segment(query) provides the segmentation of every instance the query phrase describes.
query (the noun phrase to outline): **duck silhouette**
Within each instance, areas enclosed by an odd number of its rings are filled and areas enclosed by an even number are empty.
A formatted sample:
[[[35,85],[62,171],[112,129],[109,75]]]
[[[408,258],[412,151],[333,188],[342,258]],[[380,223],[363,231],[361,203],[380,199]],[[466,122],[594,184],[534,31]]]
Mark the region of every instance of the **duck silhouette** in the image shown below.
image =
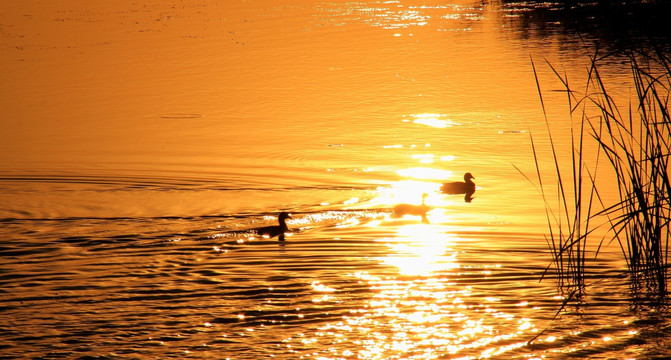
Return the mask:
[[[441,192],[448,194],[460,194],[475,193],[475,185],[472,179],[475,179],[472,174],[469,172],[464,174],[464,182],[453,182],[443,183],[441,187]]]
[[[285,233],[291,232],[290,231],[286,223],[286,219],[291,219],[291,215],[286,212],[281,212],[278,216],[278,221],[279,225],[267,226],[254,229],[258,234],[264,237],[273,238],[271,237],[279,236],[278,241],[285,241]]]
[[[441,187],[441,192],[448,194],[465,194],[464,200],[470,203],[473,198],[471,195],[475,192],[475,183],[471,180],[476,178],[469,172],[464,174],[464,182],[453,182],[443,183]]]
[[[401,217],[405,215],[410,215],[421,216],[422,220],[422,223],[429,223],[426,214],[432,208],[425,204],[425,198],[429,195],[425,193],[422,196],[422,202],[420,205],[406,204],[405,203],[394,206],[393,211],[392,217],[397,218]]]

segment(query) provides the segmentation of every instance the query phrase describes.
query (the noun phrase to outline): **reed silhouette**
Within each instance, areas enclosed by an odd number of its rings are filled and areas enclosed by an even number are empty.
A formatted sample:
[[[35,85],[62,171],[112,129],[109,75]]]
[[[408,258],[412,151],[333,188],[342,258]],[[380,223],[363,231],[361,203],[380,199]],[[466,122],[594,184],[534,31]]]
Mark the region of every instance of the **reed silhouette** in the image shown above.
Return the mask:
[[[429,222],[428,218],[426,217],[426,213],[432,208],[425,204],[425,198],[429,195],[425,193],[422,196],[422,201],[420,205],[406,204],[405,203],[394,206],[393,211],[392,218],[399,218],[405,215],[421,216],[422,223],[428,224]]]
[[[628,56],[631,66],[638,107],[628,103],[627,112],[621,112],[608,92],[599,71],[597,50],[591,58],[585,95],[568,86],[568,80],[550,65],[565,87],[572,115],[578,111],[582,112],[577,135],[571,134],[572,168],[568,172],[561,169],[549,125],[535,66],[531,61],[545,118],[558,183],[559,207],[557,214],[551,207],[541,179],[540,162],[532,136],[531,142],[541,194],[545,200],[549,233],[548,244],[551,250],[559,286],[583,292],[585,285],[587,239],[595,231],[594,220],[605,220],[608,231],[598,244],[594,258],[605,241],[618,243],[628,266],[632,288],[636,291],[643,288],[666,298],[669,270],[669,245],[671,241],[671,177],[668,170],[671,156],[671,115],[667,106],[671,94],[671,59],[661,52],[651,55],[640,52],[629,52]],[[619,199],[605,199],[597,189],[597,173],[606,170],[614,177]],[[596,143],[596,159],[591,162],[587,161],[585,142],[590,136]],[[599,166],[599,158],[606,158],[604,166]]]
[[[440,189],[443,193],[448,194],[465,194],[464,198],[465,202],[471,202],[473,198],[472,195],[476,190],[475,183],[471,180],[475,179],[473,175],[469,172],[464,174],[464,182],[451,182],[443,183]]]
[[[279,235],[278,241],[285,241],[285,233],[289,233],[290,231],[286,223],[286,219],[291,219],[291,215],[286,212],[281,212],[278,216],[278,221],[279,225],[269,226],[251,229],[263,237],[272,238]]]

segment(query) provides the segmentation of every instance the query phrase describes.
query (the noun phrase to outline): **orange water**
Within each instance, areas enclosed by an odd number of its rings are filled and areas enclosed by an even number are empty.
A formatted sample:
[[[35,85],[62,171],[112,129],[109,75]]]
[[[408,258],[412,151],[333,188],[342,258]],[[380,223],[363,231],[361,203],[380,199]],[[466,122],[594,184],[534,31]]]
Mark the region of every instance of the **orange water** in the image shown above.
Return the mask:
[[[531,63],[534,58],[558,147],[569,145],[566,99],[544,58],[576,79],[583,75],[591,49],[571,34],[534,35],[519,27],[515,13],[497,3],[413,1],[368,2],[270,1],[203,2],[187,0],[117,3],[98,1],[11,2],[0,5],[0,122],[0,223],[0,307],[0,350],[7,358],[264,358],[367,359],[418,358],[647,358],[667,354],[669,325],[663,309],[632,300],[618,247],[609,245],[589,266],[590,288],[582,303],[566,307],[553,319],[563,300],[552,278],[539,279],[551,260],[544,237],[547,232],[545,207],[536,187],[514,168],[535,177],[529,132],[544,145],[544,121]],[[296,231],[284,244],[247,233],[246,229],[274,223],[278,211],[293,212],[288,225]],[[478,187],[472,202],[437,191],[442,182],[460,180],[465,172],[474,173]],[[603,70],[618,95],[628,96],[628,68],[614,62]],[[428,225],[415,216],[391,217],[394,204],[418,204],[427,192]],[[544,176],[553,177],[553,169],[545,156]],[[533,344],[526,343],[545,329]]]

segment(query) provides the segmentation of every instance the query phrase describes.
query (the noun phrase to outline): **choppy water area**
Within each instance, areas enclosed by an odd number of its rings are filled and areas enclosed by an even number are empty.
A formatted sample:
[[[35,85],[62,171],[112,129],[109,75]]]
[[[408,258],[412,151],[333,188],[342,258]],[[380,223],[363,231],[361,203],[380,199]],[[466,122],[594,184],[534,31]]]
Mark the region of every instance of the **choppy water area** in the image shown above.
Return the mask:
[[[292,359],[565,358],[663,358],[669,355],[669,324],[666,307],[632,295],[617,245],[608,246],[589,267],[587,296],[561,309],[564,299],[551,276],[539,281],[550,261],[544,204],[536,189],[514,167],[532,176],[535,170],[528,135],[545,131],[530,59],[547,60],[579,78],[591,49],[568,32],[538,34],[521,25],[526,7],[472,2],[412,2],[230,1],[219,3],[184,1],[115,4],[70,1],[0,5],[2,117],[0,187],[0,358],[170,358]],[[291,211],[293,234],[283,243],[248,232],[252,228],[274,224],[278,211]],[[471,201],[439,192],[441,182],[460,180],[465,172],[473,172],[478,187]],[[554,129],[567,129],[564,93],[544,98]],[[400,203],[419,204],[426,192],[427,224],[417,216],[393,217],[393,207]],[[614,60],[604,75],[620,86],[614,93],[628,97],[627,67]],[[557,84],[550,69],[538,71],[541,84],[552,90]],[[558,147],[570,142],[559,135]]]

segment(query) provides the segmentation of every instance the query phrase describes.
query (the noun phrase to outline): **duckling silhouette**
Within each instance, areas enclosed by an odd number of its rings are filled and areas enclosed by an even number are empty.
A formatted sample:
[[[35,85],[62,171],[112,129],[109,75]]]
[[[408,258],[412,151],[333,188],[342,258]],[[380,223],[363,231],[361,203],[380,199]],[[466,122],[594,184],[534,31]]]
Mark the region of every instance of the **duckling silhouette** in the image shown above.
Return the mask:
[[[286,219],[291,219],[291,216],[286,212],[281,212],[278,216],[279,225],[269,226],[252,229],[260,235],[264,237],[273,238],[271,237],[279,236],[278,241],[285,241],[285,233],[291,232],[290,231],[286,223]]]
[[[432,208],[425,204],[425,198],[429,195],[425,193],[422,196],[422,202],[420,205],[406,204],[405,203],[394,206],[393,211],[392,217],[397,218],[401,217],[405,215],[410,215],[421,216],[422,220],[422,223],[429,223],[426,214]]]

